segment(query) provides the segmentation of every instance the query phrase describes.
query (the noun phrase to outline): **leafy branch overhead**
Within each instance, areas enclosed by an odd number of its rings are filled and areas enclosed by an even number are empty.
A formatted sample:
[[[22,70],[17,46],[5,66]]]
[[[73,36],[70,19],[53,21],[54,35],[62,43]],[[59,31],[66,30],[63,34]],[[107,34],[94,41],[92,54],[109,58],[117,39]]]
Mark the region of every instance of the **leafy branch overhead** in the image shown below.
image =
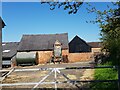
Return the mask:
[[[102,45],[103,46],[102,50],[106,52],[109,52],[109,61],[113,61],[111,62],[116,65],[120,65],[120,2],[117,2],[112,4],[116,6],[116,7],[117,8],[113,9],[108,6],[107,10],[100,11],[98,10],[94,7],[88,9],[89,14],[90,13],[95,13],[96,15],[96,19],[92,22],[94,23],[98,23],[101,29],[100,33],[101,37]]]
[[[45,3],[49,5],[50,6],[50,10],[54,10],[55,8],[59,8],[63,7],[65,9],[63,10],[68,10],[68,13],[71,14],[76,14],[80,7],[83,3],[84,2],[41,2],[41,4]]]
[[[108,9],[102,10],[97,10],[96,7],[94,7],[88,3],[87,4],[91,7],[87,8],[88,13],[94,13],[96,14],[96,18],[92,21],[89,22],[94,23],[98,23],[100,27],[98,27],[102,30],[100,30],[101,40],[103,48],[102,48],[105,52],[109,53],[110,60],[114,63],[112,64],[119,64],[120,66],[120,1],[117,2],[116,2],[113,3],[113,6],[117,7],[114,9],[111,7],[107,5],[106,4],[107,8]],[[69,14],[76,14],[80,7],[83,3],[82,1],[84,0],[81,0],[81,3],[80,0],[78,0],[80,2],[77,2],[77,0],[72,0],[71,1],[70,3],[68,0],[65,2],[41,2],[42,5],[44,3],[49,5],[50,6],[50,10],[54,10],[56,8],[61,8],[61,7],[65,9],[63,10],[67,10]]]

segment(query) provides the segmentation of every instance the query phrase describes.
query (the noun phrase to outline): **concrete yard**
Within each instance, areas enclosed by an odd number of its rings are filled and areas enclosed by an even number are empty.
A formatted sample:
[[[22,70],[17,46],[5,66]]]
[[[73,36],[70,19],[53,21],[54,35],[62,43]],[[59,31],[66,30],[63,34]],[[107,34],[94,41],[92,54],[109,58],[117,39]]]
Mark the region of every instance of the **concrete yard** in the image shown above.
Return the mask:
[[[12,72],[8,77],[4,79],[2,83],[4,84],[7,83],[31,83],[38,82],[44,78],[50,71],[23,71],[21,72]],[[90,69],[78,69],[72,70],[74,69],[69,69],[67,70],[59,70],[63,73],[71,80],[92,80],[93,78],[94,70]],[[89,62],[79,62],[77,63],[70,63],[54,64],[46,64],[42,65],[28,66],[21,67],[21,66],[16,67],[17,69],[36,68],[58,68],[71,67],[75,67],[88,66],[90,65]],[[27,88],[27,90],[32,88],[36,85],[25,85],[21,86],[2,86],[3,90],[9,89],[16,90],[22,89],[24,88],[26,90]],[[77,90],[76,86],[69,83],[65,83],[63,84],[57,84],[57,88],[64,88],[69,89],[76,88]],[[45,85],[40,85],[36,88],[42,88],[46,89],[44,88],[54,89],[55,87],[55,85],[53,84],[47,84],[49,85],[43,84]],[[44,82],[54,82],[55,78],[54,80],[54,72],[52,72],[52,74],[45,79]],[[57,73],[57,82],[60,82],[67,81],[63,76]],[[86,84],[80,83],[77,85],[81,87]],[[86,86],[85,87],[86,89]]]

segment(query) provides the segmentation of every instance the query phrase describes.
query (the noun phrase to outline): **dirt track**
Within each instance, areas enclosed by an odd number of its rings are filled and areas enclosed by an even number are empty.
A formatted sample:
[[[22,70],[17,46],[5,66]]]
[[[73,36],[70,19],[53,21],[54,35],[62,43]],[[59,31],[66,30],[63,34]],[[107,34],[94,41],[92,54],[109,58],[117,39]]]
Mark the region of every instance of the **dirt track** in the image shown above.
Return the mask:
[[[14,72],[6,78],[3,82],[4,83],[23,83],[34,82],[38,82],[50,72],[48,71],[28,71],[24,72]],[[63,73],[71,80],[86,80],[93,79],[92,76],[94,72],[93,70],[87,70],[83,69],[77,70],[78,69],[74,70],[59,70]],[[64,64],[66,63],[62,64],[54,64],[40,65],[34,66],[20,67],[16,67],[19,68],[54,68],[58,67],[56,68],[69,67],[73,67],[88,66],[90,65],[89,62],[80,62],[78,63],[74,63]],[[19,88],[29,88],[29,89],[33,87],[35,85],[32,85],[28,86],[21,86],[3,87],[3,89],[5,90],[4,88],[11,88],[13,90],[19,90]],[[57,87],[60,88],[76,88],[76,86],[74,85],[72,85],[68,83],[66,84],[58,84]],[[44,81],[45,82],[54,82],[54,72]],[[61,75],[57,73],[57,80],[58,82],[65,81],[67,80]],[[52,85],[40,85],[37,87],[42,88],[54,88],[54,84]],[[89,73],[89,77],[88,75]],[[81,83],[80,85],[82,85]]]

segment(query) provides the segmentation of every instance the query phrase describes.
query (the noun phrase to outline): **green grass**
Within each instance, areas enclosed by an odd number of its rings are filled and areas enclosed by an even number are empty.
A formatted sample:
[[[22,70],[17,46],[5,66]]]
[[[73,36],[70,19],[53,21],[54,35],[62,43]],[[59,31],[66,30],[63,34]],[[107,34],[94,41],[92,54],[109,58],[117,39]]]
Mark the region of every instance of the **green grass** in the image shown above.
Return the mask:
[[[103,69],[95,69],[94,79],[97,80],[114,80],[118,79],[118,73],[116,69],[110,68],[105,68]],[[97,83],[91,83],[90,88],[91,86],[91,90],[107,90],[105,89],[110,90],[118,90],[117,87],[117,83],[113,82],[101,82]],[[112,66],[111,65],[111,63],[107,63],[102,66]],[[99,65],[101,66],[103,65]]]

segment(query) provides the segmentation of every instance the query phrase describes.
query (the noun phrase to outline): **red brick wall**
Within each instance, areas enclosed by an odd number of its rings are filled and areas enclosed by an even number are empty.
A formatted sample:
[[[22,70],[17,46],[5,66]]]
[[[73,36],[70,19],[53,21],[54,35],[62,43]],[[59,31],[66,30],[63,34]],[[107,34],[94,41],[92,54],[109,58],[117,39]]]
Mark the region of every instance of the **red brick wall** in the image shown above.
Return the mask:
[[[94,53],[69,53],[69,51],[67,50],[62,50],[62,55],[65,63],[71,62],[70,63],[83,61],[87,61],[92,60],[93,54]],[[37,64],[44,64],[48,62],[49,62],[49,61],[51,58],[53,54],[53,51],[36,51],[37,53],[37,57],[36,55],[37,59],[36,60]]]
[[[92,53],[100,53],[101,52],[101,48],[92,48]]]
[[[88,61],[93,60],[93,54],[91,53],[69,53],[68,58],[68,59],[70,63],[84,61]]]
[[[75,62],[86,61],[93,60],[93,53],[69,53],[69,51],[67,50],[62,50],[62,55],[64,60],[65,58],[65,62],[66,62],[68,58],[68,62],[72,63]],[[37,54],[38,52],[37,56],[37,60],[38,64],[44,64],[48,62],[49,62],[49,61],[51,58],[53,54],[53,51],[38,51]]]
[[[69,51],[67,50],[62,50],[62,55],[68,55],[69,53]]]
[[[46,63],[49,62],[49,61],[51,58],[53,54],[53,51],[38,51],[37,54],[37,63],[40,64]],[[62,50],[62,55],[68,55],[68,50]]]

